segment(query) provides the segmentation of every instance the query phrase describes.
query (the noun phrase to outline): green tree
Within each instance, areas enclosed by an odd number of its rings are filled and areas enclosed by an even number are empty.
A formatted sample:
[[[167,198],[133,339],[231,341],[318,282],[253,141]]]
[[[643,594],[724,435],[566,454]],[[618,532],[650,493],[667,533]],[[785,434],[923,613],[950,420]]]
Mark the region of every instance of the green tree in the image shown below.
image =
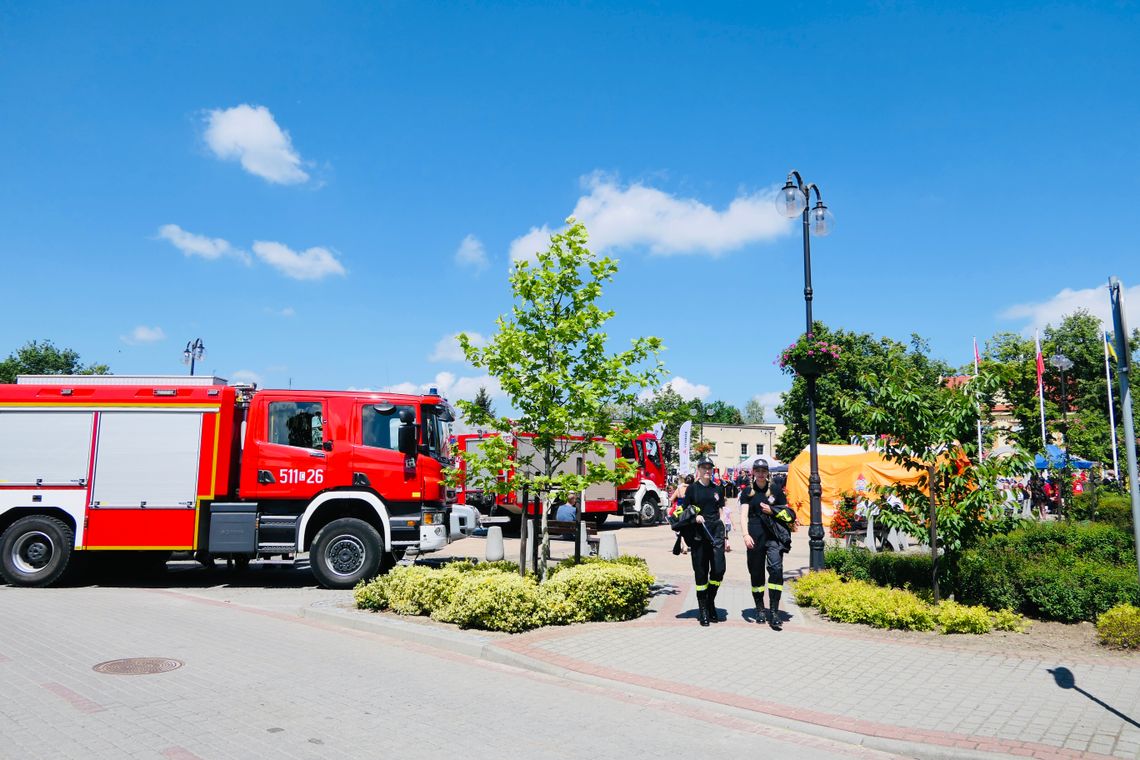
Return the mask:
[[[720,400],[716,400],[706,405],[705,404],[703,418],[706,422],[733,425],[738,425],[743,424],[744,420],[741,412],[736,406]]]
[[[678,466],[678,451],[679,429],[684,422],[693,418],[693,401],[684,399],[672,386],[667,384],[646,397],[640,398],[627,409],[623,409],[615,416],[622,419],[645,419],[649,426],[659,422],[664,424],[663,439],[667,465],[671,470]]]
[[[68,348],[57,348],[51,340],[36,341],[33,339],[0,362],[0,383],[14,383],[19,374],[41,374],[48,375],[71,374],[110,374],[109,366],[102,364],[82,365],[78,352]]]
[[[762,424],[765,420],[765,409],[758,397],[752,397],[746,404],[743,412],[744,424]]]
[[[665,369],[657,359],[662,342],[656,337],[635,338],[630,348],[612,354],[606,353],[607,333],[602,329],[615,313],[598,306],[605,284],[615,277],[618,262],[588,250],[586,226],[570,218],[567,231],[552,235],[549,248],[538,254],[536,262],[516,261],[509,278],[515,301],[510,314],[497,319],[498,330],[484,348],[474,347],[466,333],[458,337],[467,361],[498,379],[518,418],[493,417],[473,402],[458,402],[469,424],[488,426],[502,433],[521,431],[534,434],[535,455],[512,460],[512,449],[504,436],[489,438],[477,452],[464,452],[469,480],[484,492],[506,493],[528,487],[532,494],[579,491],[591,484],[605,482],[619,484],[631,477],[635,466],[619,457],[608,467],[600,438],[622,447],[646,427],[644,417],[615,422],[610,412],[616,408],[634,409],[639,391],[657,384]],[[549,543],[545,511],[542,517],[542,548],[538,575],[545,580]],[[563,472],[563,466],[579,455],[585,461],[583,474]]]
[[[1047,435],[1051,442],[1054,434],[1063,435],[1072,454],[1103,463],[1112,463],[1107,387],[1104,371],[1103,335],[1100,321],[1084,309],[1062,318],[1059,326],[1048,325],[1043,332],[1042,345],[1045,367],[1043,378]],[[1018,428],[1012,435],[1028,451],[1041,451],[1040,410],[1037,390],[1036,349],[1034,340],[1010,333],[998,333],[986,345],[985,358],[1001,365],[1001,395],[1009,404]],[[1063,406],[1059,371],[1050,364],[1050,358],[1058,352],[1073,361],[1073,367],[1065,373],[1066,398]],[[1122,413],[1115,374],[1112,370],[1114,412],[1118,425]],[[1134,331],[1129,344],[1133,351],[1140,349],[1140,331]],[[1131,377],[1133,395],[1140,389],[1140,377]],[[1123,457],[1123,440],[1118,431],[1118,455]]]
[[[489,418],[495,417],[495,410],[490,395],[485,386],[480,386],[472,403],[480,408],[485,415]]]
[[[869,373],[884,374],[895,362],[922,384],[936,385],[939,377],[954,374],[948,364],[929,357],[929,347],[920,336],[912,335],[908,345],[883,337],[829,328],[816,321],[813,334],[842,347],[836,369],[818,377],[816,384],[816,409],[818,442],[848,444],[853,436],[874,432],[873,428],[854,406],[841,404],[843,393],[866,393],[859,382],[860,376]],[[793,379],[791,388],[781,395],[781,402],[774,410],[787,426],[776,446],[775,455],[780,461],[791,462],[808,444],[809,436],[806,381],[798,376]]]
[[[934,562],[934,592],[937,601],[939,590],[938,546],[943,549],[949,577],[955,578],[957,563],[962,551],[993,532],[1008,530],[1015,519],[1004,512],[1004,494],[998,489],[999,478],[1023,474],[1030,469],[1029,456],[1019,449],[1010,457],[992,457],[979,461],[975,433],[979,405],[985,406],[1001,385],[1001,377],[983,366],[981,373],[961,386],[929,381],[910,370],[904,354],[896,349],[881,372],[866,372],[860,376],[858,392],[841,395],[841,403],[852,417],[864,420],[866,433],[876,434],[884,457],[920,474],[918,484],[881,488],[882,497],[897,496],[905,508],[893,509],[883,500],[880,518],[885,525],[899,528],[919,538],[929,534]]]

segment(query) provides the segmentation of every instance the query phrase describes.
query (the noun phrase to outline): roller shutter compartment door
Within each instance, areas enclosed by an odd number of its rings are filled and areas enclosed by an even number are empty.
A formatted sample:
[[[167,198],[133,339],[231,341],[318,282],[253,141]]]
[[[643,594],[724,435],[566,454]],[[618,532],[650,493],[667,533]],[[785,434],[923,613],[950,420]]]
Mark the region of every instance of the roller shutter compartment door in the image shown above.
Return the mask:
[[[186,508],[195,505],[202,430],[202,414],[198,412],[124,412],[103,412],[100,421],[92,506],[100,509],[115,508]]]
[[[0,484],[9,485],[78,486],[86,482],[90,456],[93,413],[66,411],[6,411],[0,411]]]

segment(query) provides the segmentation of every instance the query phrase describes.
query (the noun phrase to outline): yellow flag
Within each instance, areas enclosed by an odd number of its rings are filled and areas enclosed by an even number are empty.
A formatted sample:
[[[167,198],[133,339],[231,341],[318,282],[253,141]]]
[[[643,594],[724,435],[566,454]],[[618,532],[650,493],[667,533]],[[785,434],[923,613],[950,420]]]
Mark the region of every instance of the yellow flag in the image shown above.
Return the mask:
[[[1114,362],[1119,362],[1114,346],[1108,339],[1107,333],[1105,333],[1105,340],[1108,352]]]

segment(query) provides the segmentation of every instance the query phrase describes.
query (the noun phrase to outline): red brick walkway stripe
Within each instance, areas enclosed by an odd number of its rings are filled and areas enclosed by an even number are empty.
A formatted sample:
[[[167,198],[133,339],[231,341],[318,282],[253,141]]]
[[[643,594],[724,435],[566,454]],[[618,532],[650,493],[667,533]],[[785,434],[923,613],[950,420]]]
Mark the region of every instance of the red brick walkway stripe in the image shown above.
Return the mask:
[[[81,712],[89,714],[102,711],[106,709],[104,706],[97,703],[61,684],[55,683],[44,683],[42,687],[65,700],[75,708]]]

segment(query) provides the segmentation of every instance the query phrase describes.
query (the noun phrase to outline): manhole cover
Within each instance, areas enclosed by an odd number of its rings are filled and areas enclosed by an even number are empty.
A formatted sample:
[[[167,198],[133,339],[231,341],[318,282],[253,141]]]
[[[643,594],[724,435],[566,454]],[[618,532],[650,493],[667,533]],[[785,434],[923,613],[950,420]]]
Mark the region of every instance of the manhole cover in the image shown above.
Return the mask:
[[[92,668],[97,672],[106,674],[129,675],[139,675],[163,673],[177,669],[184,664],[180,661],[168,658],[128,658],[99,663]]]

